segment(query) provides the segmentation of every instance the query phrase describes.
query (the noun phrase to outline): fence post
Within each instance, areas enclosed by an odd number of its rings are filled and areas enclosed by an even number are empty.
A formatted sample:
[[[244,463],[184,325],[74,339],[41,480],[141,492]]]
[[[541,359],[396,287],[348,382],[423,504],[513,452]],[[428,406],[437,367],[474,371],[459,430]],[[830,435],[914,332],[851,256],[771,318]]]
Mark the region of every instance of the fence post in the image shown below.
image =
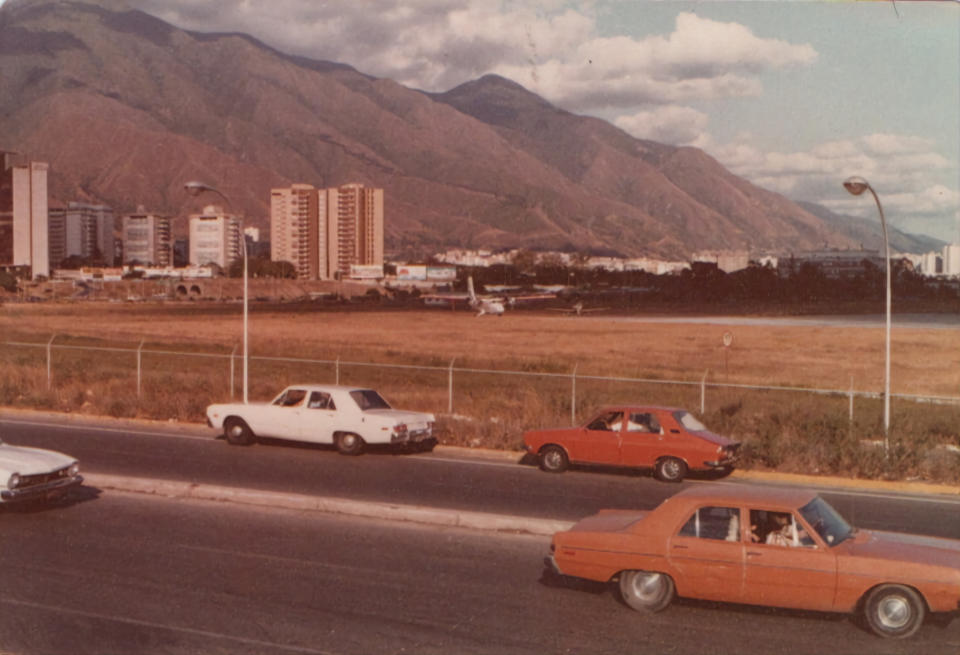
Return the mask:
[[[704,374],[701,381],[701,407],[700,411],[702,417],[705,413],[705,396],[706,386],[705,382],[709,372],[709,369],[707,369]]]
[[[138,347],[137,352],[137,394],[138,400],[141,396],[141,390],[142,368],[142,349],[144,344],[144,340],[142,339]]]
[[[335,384],[338,385],[340,384],[340,357],[338,354],[335,366]]]
[[[455,360],[455,356],[451,361],[449,366],[448,373],[448,408],[447,413],[452,415],[453,411],[453,369]]]
[[[852,424],[854,420],[854,379],[852,375],[851,377],[850,389],[849,396],[849,422]]]
[[[231,400],[233,400],[235,395],[235,357],[237,349],[237,346],[235,345],[231,353],[230,360],[230,396]]]
[[[575,411],[576,405],[576,376],[578,364],[576,362],[572,374],[571,406],[571,425],[576,425],[576,415]]]
[[[52,344],[57,334],[52,335],[47,344],[47,390],[50,390],[52,385]]]

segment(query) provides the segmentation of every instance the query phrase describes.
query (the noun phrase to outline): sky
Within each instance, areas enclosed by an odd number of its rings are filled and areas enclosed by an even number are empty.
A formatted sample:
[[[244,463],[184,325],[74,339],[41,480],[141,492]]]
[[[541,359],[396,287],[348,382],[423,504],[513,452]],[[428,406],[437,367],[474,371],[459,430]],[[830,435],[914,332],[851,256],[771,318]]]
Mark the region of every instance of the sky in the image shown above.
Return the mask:
[[[246,32],[280,51],[348,64],[366,74],[393,79],[412,88],[441,92],[491,72],[512,79],[564,110],[605,119],[639,138],[702,148],[733,172],[792,199],[820,203],[839,213],[879,219],[873,197],[848,195],[841,183],[852,174],[866,178],[878,194],[890,226],[960,243],[960,2],[754,0],[750,1],[538,0],[270,0],[119,0],[188,30]]]

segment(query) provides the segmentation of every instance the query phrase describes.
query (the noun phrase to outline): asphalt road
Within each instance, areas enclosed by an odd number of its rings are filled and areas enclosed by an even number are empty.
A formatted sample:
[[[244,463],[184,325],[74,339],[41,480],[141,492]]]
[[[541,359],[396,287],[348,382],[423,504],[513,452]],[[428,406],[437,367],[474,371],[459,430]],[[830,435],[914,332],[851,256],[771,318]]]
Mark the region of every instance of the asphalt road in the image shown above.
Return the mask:
[[[330,448],[275,442],[258,444],[251,447],[231,447],[206,429],[170,430],[153,427],[120,428],[109,424],[94,425],[26,418],[0,418],[0,435],[9,443],[56,449],[79,458],[85,471],[139,477],[156,478],[275,491],[573,521],[604,508],[651,509],[684,486],[655,482],[649,474],[576,469],[560,475],[545,474],[532,465],[521,465],[515,460],[434,453],[394,454],[388,451],[374,452],[358,457],[343,457]],[[953,498],[866,493],[847,490],[825,490],[824,495],[853,523],[863,528],[905,531],[960,539],[960,499]],[[703,483],[695,479],[683,485]]]
[[[880,641],[845,616],[772,610],[680,600],[659,615],[642,615],[623,606],[605,585],[563,585],[544,576],[541,562],[548,539],[336,517],[330,515],[114,493],[100,494],[87,487],[69,505],[41,510],[0,509],[2,580],[0,599],[0,652],[22,655],[61,654],[244,654],[497,653],[737,653],[742,655],[844,653],[955,655],[960,649],[960,620],[947,625],[928,624],[910,641]]]

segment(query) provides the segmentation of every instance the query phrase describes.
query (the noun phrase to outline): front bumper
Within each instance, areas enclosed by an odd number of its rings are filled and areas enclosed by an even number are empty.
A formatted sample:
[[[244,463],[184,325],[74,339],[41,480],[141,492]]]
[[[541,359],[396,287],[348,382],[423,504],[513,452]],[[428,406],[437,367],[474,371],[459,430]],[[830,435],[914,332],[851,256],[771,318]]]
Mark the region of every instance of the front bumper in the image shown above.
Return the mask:
[[[432,439],[433,437],[431,429],[427,428],[425,429],[409,431],[400,434],[394,433],[391,436],[391,443],[395,444],[412,443],[418,443]]]
[[[5,502],[18,502],[47,497],[65,492],[69,488],[82,484],[83,480],[82,475],[77,475],[73,477],[60,478],[41,484],[31,485],[10,490],[6,489],[0,490],[0,501]]]

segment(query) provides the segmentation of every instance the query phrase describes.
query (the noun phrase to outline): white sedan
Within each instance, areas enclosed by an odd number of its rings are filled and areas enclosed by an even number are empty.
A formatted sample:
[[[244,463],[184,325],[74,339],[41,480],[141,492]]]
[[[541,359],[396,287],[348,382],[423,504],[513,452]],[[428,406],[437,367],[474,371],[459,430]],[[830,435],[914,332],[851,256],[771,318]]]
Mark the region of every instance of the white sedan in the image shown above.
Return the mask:
[[[258,436],[324,444],[334,444],[341,454],[359,455],[367,444],[393,444],[433,446],[434,414],[392,409],[382,396],[372,389],[332,385],[291,385],[269,403],[235,403],[210,405],[206,410],[208,426],[222,430],[228,443],[236,445],[250,445]]]
[[[84,479],[79,473],[79,464],[74,458],[58,452],[36,448],[13,446],[0,441],[0,503],[34,500],[52,500],[63,496],[69,488],[81,484]]]

